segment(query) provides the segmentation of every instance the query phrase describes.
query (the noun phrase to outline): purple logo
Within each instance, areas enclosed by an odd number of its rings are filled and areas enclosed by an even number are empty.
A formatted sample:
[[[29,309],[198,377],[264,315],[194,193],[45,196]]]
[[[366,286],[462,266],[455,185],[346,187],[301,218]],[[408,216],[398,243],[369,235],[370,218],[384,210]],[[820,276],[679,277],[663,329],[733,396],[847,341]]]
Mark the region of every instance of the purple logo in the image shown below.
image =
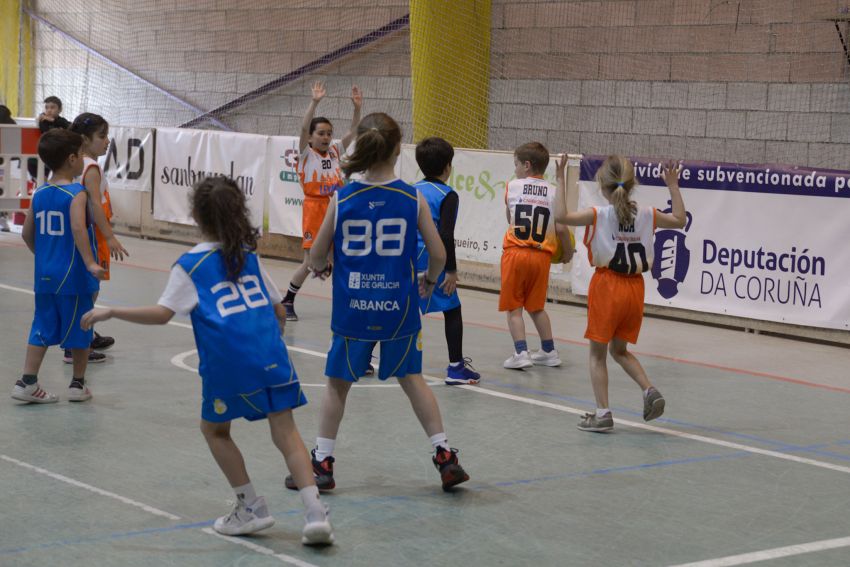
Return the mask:
[[[692,224],[692,215],[688,211],[686,225],[683,231],[671,229],[660,230],[655,232],[654,251],[655,259],[651,272],[653,277],[657,282],[657,288],[660,295],[668,300],[678,294],[678,285],[684,282],[689,267],[690,257],[690,252],[685,243],[686,233]],[[672,203],[668,201],[670,207],[660,212],[668,213],[672,212]]]

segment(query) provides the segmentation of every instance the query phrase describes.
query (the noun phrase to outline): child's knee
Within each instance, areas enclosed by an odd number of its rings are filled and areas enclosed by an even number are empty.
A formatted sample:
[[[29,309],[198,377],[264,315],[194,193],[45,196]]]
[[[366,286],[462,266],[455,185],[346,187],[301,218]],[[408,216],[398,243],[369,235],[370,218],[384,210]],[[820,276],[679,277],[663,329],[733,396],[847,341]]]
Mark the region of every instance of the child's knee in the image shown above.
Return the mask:
[[[230,430],[229,423],[218,423],[202,420],[200,424],[200,429],[205,438],[209,440],[215,440],[230,439]]]

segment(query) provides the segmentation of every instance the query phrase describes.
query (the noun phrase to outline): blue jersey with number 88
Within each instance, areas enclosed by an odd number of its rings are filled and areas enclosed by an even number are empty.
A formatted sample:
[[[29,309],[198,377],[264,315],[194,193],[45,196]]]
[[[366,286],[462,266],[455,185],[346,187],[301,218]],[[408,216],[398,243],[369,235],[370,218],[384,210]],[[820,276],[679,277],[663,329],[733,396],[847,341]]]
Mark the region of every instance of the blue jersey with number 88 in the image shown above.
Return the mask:
[[[395,180],[386,184],[377,185],[354,181],[338,190],[334,242],[333,298],[332,329],[334,333],[354,339],[378,341],[407,337],[418,332],[421,327],[418,304],[418,283],[416,273],[418,198],[417,189],[399,180]]]

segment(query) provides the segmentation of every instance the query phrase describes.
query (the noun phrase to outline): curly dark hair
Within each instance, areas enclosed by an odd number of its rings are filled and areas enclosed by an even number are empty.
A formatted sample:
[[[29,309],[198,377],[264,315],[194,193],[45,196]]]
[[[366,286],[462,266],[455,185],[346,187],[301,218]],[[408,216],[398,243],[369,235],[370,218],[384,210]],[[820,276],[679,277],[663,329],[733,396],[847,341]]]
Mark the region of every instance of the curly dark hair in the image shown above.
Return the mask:
[[[260,232],[251,224],[244,195],[235,182],[227,177],[216,176],[205,178],[195,184],[191,196],[192,215],[205,235],[215,238],[221,245],[221,249],[229,280],[235,282],[245,266],[246,253],[256,250]]]

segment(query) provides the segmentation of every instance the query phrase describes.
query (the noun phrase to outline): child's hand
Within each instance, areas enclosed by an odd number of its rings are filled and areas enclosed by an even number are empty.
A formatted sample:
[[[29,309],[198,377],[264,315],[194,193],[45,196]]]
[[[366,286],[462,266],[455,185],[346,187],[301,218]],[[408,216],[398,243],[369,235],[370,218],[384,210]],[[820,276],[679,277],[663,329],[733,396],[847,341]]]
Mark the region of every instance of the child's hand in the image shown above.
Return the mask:
[[[431,283],[426,281],[428,275],[423,273],[419,279],[419,293],[420,297],[424,299],[430,296],[433,292],[435,286],[435,282]]]
[[[682,167],[680,162],[669,161],[663,165],[663,170],[662,177],[666,185],[670,188],[678,187],[678,178],[681,172]]]
[[[556,161],[556,179],[563,179],[565,175],[565,170],[567,163],[568,159],[566,154],[560,154],[559,158]]]
[[[80,324],[83,330],[89,330],[95,323],[105,321],[111,318],[112,314],[110,308],[96,308],[89,311],[82,316]]]
[[[446,277],[445,275],[444,281],[439,287],[443,290],[446,295],[452,295],[455,291],[457,287],[458,277],[457,272],[446,272]]]
[[[361,108],[363,99],[362,92],[357,85],[352,85],[351,98],[354,107],[358,109]]]
[[[321,280],[326,280],[332,273],[332,264],[328,263],[324,268],[320,269],[312,265],[311,264],[310,269],[313,278],[317,278]]]
[[[325,97],[326,93],[326,89],[324,83],[321,81],[316,81],[312,87],[312,100],[317,103]]]
[[[110,251],[110,255],[116,260],[123,260],[125,255],[129,256],[128,252],[120,243],[117,238],[113,235],[112,237],[107,239],[107,245]]]
[[[100,280],[104,280],[106,276],[106,270],[96,262],[92,262],[91,264],[87,265],[87,269],[96,279]]]

